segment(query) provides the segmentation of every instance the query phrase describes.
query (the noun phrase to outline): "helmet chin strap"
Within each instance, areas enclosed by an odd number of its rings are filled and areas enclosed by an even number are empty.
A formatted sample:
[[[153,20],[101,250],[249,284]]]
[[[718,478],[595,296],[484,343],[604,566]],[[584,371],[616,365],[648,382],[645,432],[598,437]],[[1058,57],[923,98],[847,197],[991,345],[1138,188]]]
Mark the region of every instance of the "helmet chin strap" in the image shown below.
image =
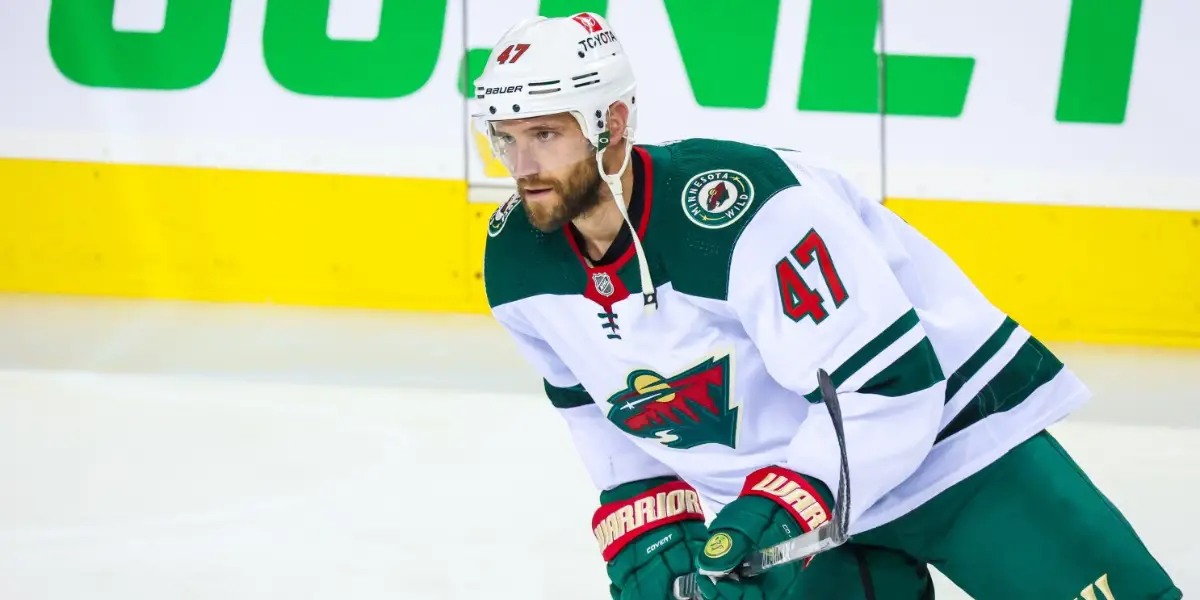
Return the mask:
[[[626,206],[621,178],[628,167],[631,157],[633,143],[631,137],[626,130],[624,149],[624,156],[622,166],[615,175],[608,174],[603,163],[603,156],[608,147],[608,131],[600,135],[601,147],[596,156],[600,176],[609,188],[625,223],[629,226],[638,261],[644,307],[644,314],[649,315],[654,313],[658,307],[656,292],[650,273],[645,253],[638,235],[637,229],[631,222]]]

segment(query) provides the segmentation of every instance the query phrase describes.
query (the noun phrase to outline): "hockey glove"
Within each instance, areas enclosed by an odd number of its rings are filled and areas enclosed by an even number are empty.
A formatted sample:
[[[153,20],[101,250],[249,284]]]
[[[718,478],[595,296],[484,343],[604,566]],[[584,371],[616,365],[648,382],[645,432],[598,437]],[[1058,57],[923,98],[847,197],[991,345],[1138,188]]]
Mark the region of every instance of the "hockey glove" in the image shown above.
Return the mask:
[[[707,529],[697,493],[691,486],[675,478],[661,477],[627,483],[600,494],[601,506],[593,516],[593,529],[607,567],[612,600],[673,600],[673,582],[675,578],[693,571],[695,558],[705,541]]]
[[[790,539],[810,530],[830,519],[832,495],[823,483],[780,467],[773,466],[757,470],[747,477],[740,495],[720,511],[709,527],[709,536],[703,550],[697,557],[697,585],[704,600],[759,600],[790,597],[800,572],[807,566],[807,560],[779,565],[757,576],[738,580],[731,572],[739,566],[750,552]]]

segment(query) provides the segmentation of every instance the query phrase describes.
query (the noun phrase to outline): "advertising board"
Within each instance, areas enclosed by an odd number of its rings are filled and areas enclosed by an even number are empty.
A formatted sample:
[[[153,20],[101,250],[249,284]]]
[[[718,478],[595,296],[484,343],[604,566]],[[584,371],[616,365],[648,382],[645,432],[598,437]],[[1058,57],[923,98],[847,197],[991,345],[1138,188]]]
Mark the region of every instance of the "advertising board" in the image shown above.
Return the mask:
[[[1200,4],[1186,0],[884,0],[661,0],[30,0],[0,4],[0,206],[0,290],[120,295],[483,312],[480,263],[489,211],[512,192],[512,182],[468,124],[466,99],[498,36],[522,17],[592,11],[606,16],[632,58],[639,81],[639,142],[658,143],[686,137],[725,138],[801,150],[844,173],[868,195],[881,199],[949,251],[995,301],[1047,337],[1200,345],[1200,119],[1191,105],[1200,85],[1192,75],[1200,48]],[[1135,312],[1112,289],[1113,273],[1135,273],[1148,290]]]

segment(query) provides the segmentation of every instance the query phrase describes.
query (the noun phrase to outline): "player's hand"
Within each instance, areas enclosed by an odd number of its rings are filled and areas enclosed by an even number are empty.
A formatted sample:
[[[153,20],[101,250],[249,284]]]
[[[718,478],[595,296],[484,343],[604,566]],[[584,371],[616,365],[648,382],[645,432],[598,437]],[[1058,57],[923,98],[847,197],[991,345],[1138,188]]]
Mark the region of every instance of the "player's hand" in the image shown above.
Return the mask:
[[[694,571],[695,559],[707,537],[707,530],[695,491],[683,482],[657,479],[626,484],[602,495],[602,505],[593,519],[593,527],[607,561],[607,573],[610,579],[610,592],[613,600],[674,600],[673,583],[676,578]]]
[[[607,570],[611,581],[610,590],[613,600],[674,600],[673,587],[674,580],[693,571],[696,557],[704,543],[707,531],[702,521],[691,521],[662,527],[643,535],[625,548],[608,564]]]
[[[801,561],[777,566],[755,577],[739,578],[735,572],[750,552],[796,537],[809,530],[830,514],[829,489],[819,482],[782,468],[772,467],[755,472],[748,477],[741,495],[722,509],[710,525],[708,540],[696,559],[698,588],[704,600],[759,600],[790,597],[806,562]]]

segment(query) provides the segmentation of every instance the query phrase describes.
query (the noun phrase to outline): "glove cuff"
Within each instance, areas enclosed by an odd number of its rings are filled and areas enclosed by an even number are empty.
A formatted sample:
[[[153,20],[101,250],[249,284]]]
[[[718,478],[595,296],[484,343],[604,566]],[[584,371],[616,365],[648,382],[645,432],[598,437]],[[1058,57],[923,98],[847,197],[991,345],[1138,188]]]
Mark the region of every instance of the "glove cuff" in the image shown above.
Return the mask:
[[[740,495],[745,496],[761,496],[772,500],[784,508],[807,533],[829,520],[831,513],[831,502],[828,488],[819,481],[777,466],[768,466],[752,472],[746,479]]]
[[[673,481],[652,488],[631,498],[602,505],[594,513],[592,527],[605,562],[612,560],[622,548],[646,531],[671,523],[687,520],[705,520],[697,492],[684,481]]]

